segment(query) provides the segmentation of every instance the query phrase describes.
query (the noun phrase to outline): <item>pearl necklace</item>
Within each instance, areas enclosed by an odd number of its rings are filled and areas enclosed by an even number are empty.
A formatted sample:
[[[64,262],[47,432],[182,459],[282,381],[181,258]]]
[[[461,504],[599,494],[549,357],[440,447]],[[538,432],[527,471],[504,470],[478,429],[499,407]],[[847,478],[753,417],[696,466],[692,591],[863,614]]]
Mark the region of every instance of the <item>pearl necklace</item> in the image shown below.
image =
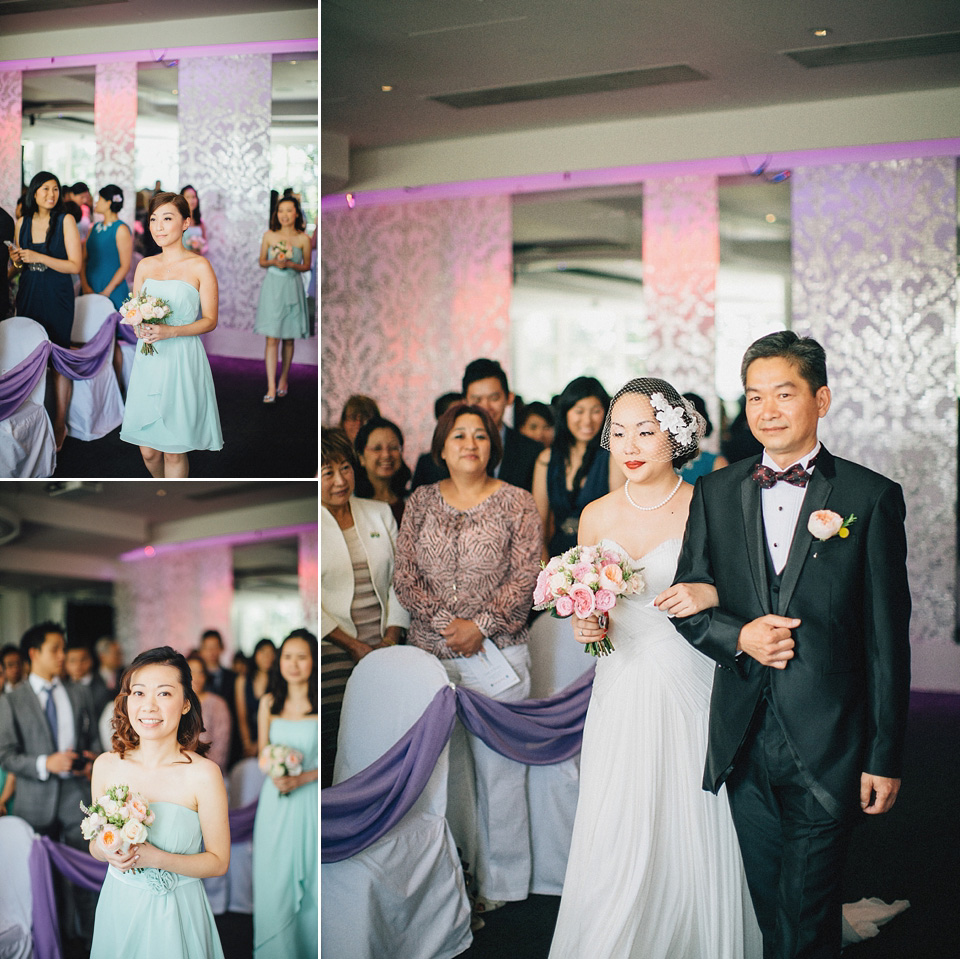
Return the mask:
[[[627,499],[632,506],[638,510],[643,511],[653,511],[658,509],[663,506],[672,499],[675,494],[679,489],[683,482],[682,477],[678,477],[677,483],[669,495],[659,503],[653,506],[647,507],[638,505],[631,497],[629,491],[629,479],[625,480],[624,491]]]

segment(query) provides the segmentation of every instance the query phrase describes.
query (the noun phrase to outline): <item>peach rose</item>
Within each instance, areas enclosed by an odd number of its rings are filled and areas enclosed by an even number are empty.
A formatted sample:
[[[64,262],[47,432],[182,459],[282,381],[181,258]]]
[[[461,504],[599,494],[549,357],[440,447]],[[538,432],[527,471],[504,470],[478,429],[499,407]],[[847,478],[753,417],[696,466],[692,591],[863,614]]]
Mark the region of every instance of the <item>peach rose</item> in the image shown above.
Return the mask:
[[[808,531],[817,539],[824,541],[836,535],[843,526],[843,518],[838,514],[829,510],[817,510],[812,513],[808,522]]]
[[[610,563],[601,568],[599,579],[599,585],[601,590],[611,590],[614,592],[621,592],[624,580],[622,568],[618,564]]]
[[[123,837],[120,830],[111,825],[107,825],[100,833],[97,841],[102,850],[107,853],[112,852],[120,848],[123,842]]]
[[[139,821],[135,819],[130,819],[125,824],[121,830],[121,835],[123,840],[131,844],[138,844],[145,841],[147,837],[147,828]]]

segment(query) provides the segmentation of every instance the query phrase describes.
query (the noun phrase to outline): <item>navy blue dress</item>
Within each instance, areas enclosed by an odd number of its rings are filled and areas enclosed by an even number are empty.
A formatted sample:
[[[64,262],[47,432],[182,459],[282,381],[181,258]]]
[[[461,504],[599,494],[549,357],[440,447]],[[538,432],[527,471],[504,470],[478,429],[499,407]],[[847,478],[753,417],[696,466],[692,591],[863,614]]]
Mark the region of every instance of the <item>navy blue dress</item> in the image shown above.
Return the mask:
[[[585,506],[609,492],[609,452],[602,448],[598,448],[583,485],[578,491],[568,491],[565,484],[565,464],[560,456],[552,454],[547,470],[547,488],[549,504],[554,520],[555,531],[548,545],[550,557],[556,556],[576,545],[579,517]]]
[[[59,272],[51,269],[33,270],[26,263],[20,275],[16,306],[17,314],[34,320],[42,325],[53,343],[69,349],[74,315],[74,298],[73,275]],[[19,246],[24,249],[29,249],[60,259],[67,259],[63,228],[63,215],[61,215],[49,243],[33,243],[31,237],[31,222],[25,217],[21,226]]]

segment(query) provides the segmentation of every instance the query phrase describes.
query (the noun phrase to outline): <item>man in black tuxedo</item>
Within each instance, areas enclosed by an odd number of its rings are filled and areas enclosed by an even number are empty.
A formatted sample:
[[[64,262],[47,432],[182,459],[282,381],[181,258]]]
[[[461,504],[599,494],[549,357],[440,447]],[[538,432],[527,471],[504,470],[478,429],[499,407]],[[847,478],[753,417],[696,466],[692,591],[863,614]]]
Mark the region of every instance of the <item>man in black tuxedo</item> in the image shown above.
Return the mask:
[[[483,408],[489,414],[500,434],[504,454],[493,474],[503,481],[530,491],[536,460],[543,446],[506,425],[503,420],[506,407],[513,403],[514,395],[509,389],[506,375],[498,361],[482,358],[468,363],[462,381],[463,402]],[[430,462],[425,462],[422,472],[418,462],[418,478],[412,487],[440,481],[449,475],[445,466],[433,463],[431,458]]]
[[[873,471],[832,455],[818,441],[816,427],[831,405],[824,352],[817,342],[785,330],[757,340],[744,355],[742,370],[750,429],[764,447],[763,457],[747,459],[699,479],[694,494],[675,581],[714,583],[720,605],[676,622],[679,631],[696,647],[716,661],[703,788],[717,792],[725,781],[752,896],[764,940],[764,959],[836,959],[841,949],[840,883],[850,831],[859,813],[879,814],[891,809],[899,790],[910,677],[908,633],[910,600],[906,569],[905,504],[900,486]]]
[[[239,736],[236,708],[236,690],[237,672],[221,665],[220,659],[224,651],[224,644],[220,631],[213,629],[208,629],[202,634],[198,652],[203,661],[209,675],[207,690],[221,696],[226,702],[231,718],[231,738],[228,759],[231,766],[242,757],[242,743]]]

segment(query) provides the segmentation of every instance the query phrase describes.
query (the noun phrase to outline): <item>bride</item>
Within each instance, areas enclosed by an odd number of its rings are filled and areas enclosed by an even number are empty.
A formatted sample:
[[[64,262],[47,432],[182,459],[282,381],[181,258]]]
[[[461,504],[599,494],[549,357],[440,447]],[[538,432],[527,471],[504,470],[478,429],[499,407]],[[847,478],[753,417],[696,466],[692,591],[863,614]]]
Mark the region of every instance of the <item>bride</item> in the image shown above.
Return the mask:
[[[712,585],[672,584],[693,490],[674,471],[697,454],[704,421],[667,381],[646,378],[631,380],[613,397],[600,442],[627,478],[623,486],[585,507],[579,526],[579,543],[615,546],[643,570],[644,591],[621,599],[610,614],[609,637],[615,651],[598,661],[583,737],[580,794],[562,898],[549,959],[753,959],[762,955],[761,941],[744,877],[738,844],[724,790],[717,797],[701,789],[714,663],[682,639],[668,617],[693,613],[718,602]],[[599,640],[605,632],[594,618],[575,622],[575,638],[583,643]]]

